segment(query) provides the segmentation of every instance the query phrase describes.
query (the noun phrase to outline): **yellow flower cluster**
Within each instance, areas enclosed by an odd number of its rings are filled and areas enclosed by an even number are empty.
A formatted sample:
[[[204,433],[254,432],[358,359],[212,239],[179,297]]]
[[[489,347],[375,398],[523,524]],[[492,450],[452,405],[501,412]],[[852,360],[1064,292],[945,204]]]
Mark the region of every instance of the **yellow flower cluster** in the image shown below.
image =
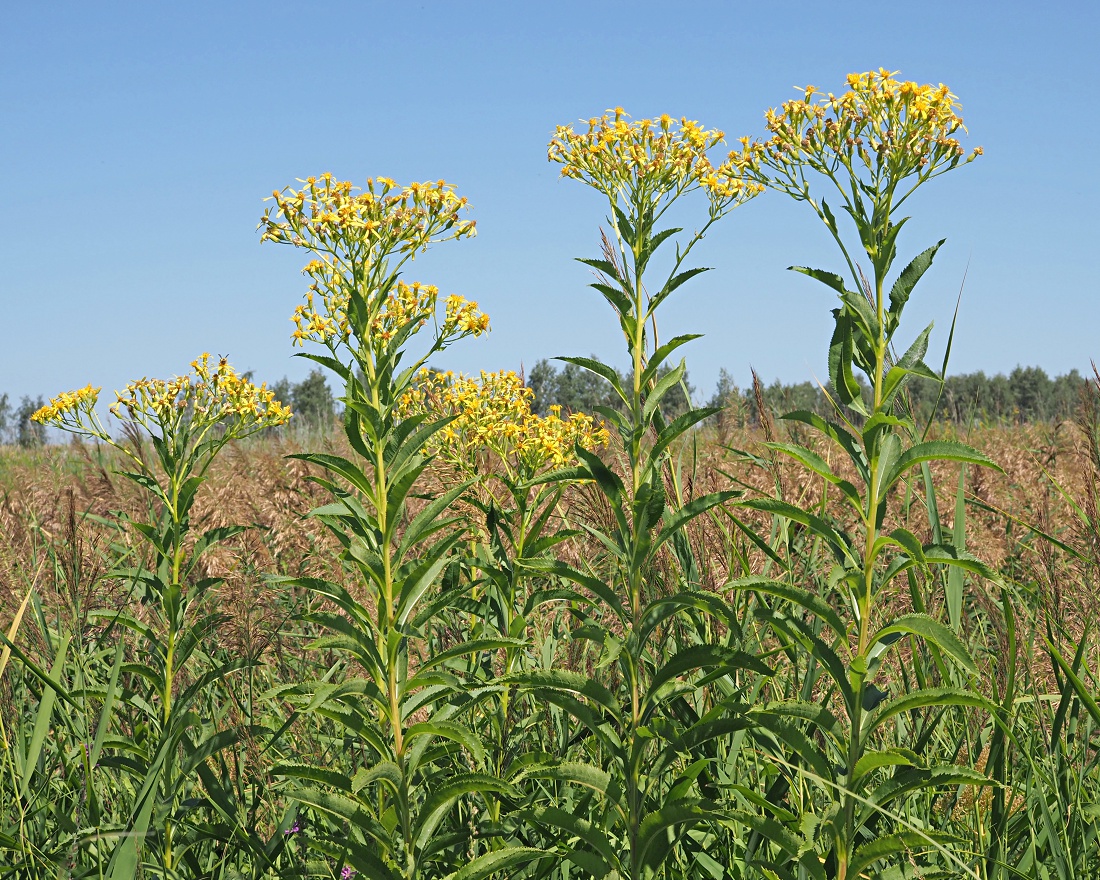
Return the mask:
[[[459,220],[459,214],[466,208],[467,200],[456,195],[453,188],[444,181],[413,183],[401,188],[391,179],[384,177],[368,178],[366,188],[355,187],[348,181],[336,181],[329,172],[298,182],[306,184],[301,190],[290,187],[272,194],[275,205],[265,211],[259,226],[264,230],[261,239],[311,248],[348,263],[363,263],[382,258],[392,253],[416,254],[435,241],[475,235],[475,222]]]
[[[349,337],[349,296],[345,288],[335,285],[324,285],[314,282],[306,296],[306,302],[297,306],[291,319],[296,326],[292,336],[295,344],[302,345],[308,340],[326,344],[332,341],[347,344]],[[394,289],[381,303],[370,322],[370,340],[385,345],[396,335],[407,329],[414,331],[436,315],[439,292],[436,286],[398,281]],[[489,317],[479,311],[477,302],[469,301],[457,294],[446,297],[444,319],[439,336],[445,340],[471,335],[479,336],[489,329]],[[306,266],[306,272],[324,271],[319,260]],[[316,304],[318,296],[323,304],[320,309]]]
[[[465,335],[479,336],[489,330],[489,317],[478,310],[478,303],[474,301],[468,301],[457,295],[451,295],[445,300],[444,336]]]
[[[293,341],[301,346],[308,340],[327,345],[348,344],[353,336],[360,342],[384,344],[405,330],[415,331],[434,316],[439,291],[435,287],[393,281],[401,263],[425,249],[430,243],[473,236],[476,223],[459,219],[467,204],[446,182],[412,183],[402,188],[387,177],[370,178],[362,190],[327,173],[306,179],[301,189],[288,188],[273,194],[275,205],[266,210],[260,224],[262,239],[304,247],[317,254],[302,270],[312,281],[303,303],[295,308]],[[440,330],[442,341],[487,331],[489,319],[477,310],[477,304],[453,295],[446,300],[446,315]],[[356,316],[351,310],[352,290],[362,297],[366,313]],[[393,255],[399,258],[396,267],[388,262]]]
[[[696,122],[682,117],[677,124],[669,115],[630,122],[620,106],[600,117],[588,119],[587,131],[576,132],[572,126],[558,126],[548,149],[548,160],[562,164],[562,175],[583,181],[613,199],[625,195],[656,201],[669,194],[678,195],[699,187],[707,193],[715,210],[722,210],[752,197],[765,189],[746,172],[754,171],[758,160],[752,151],[734,151],[717,168],[706,153],[724,141],[724,133],[718,130],[705,130]]]
[[[564,467],[574,461],[576,443],[589,450],[608,443],[608,432],[590,416],[578,412],[562,419],[559,407],[554,406],[550,415],[541,417],[531,412],[533,393],[513,371],[482,372],[479,379],[424,369],[419,375],[416,383],[402,400],[402,412],[405,416],[426,412],[438,417],[454,416],[454,420],[433,437],[431,450],[456,466],[475,469],[481,453],[488,451],[521,477],[530,478],[544,469]]]
[[[261,429],[286,423],[292,416],[289,408],[275,399],[274,394],[263,385],[257,386],[235,372],[224,357],[211,364],[210,355],[205,353],[192,363],[193,373],[168,380],[144,378],[130,383],[123,392],[116,392],[116,402],[109,407],[116,417],[138,424],[163,437],[175,434],[185,426],[198,426],[200,435],[218,423],[225,428],[224,438],[247,436]],[[100,390],[89,385],[82,389],[61,394],[31,416],[34,421],[80,435],[94,437],[116,445],[97,417],[95,410]]]
[[[234,434],[240,436],[263,428],[285,424],[293,416],[288,406],[279,402],[265,384],[257,386],[235,372],[224,357],[211,364],[209,354],[205,353],[192,363],[193,374],[167,380],[143,378],[129,384],[123,392],[116,392],[116,402],[110,407],[112,414],[147,425],[154,424],[162,427],[177,423],[184,418],[190,420],[199,419],[208,425],[228,419],[233,422]]]
[[[938,169],[952,168],[962,160],[966,151],[954,136],[960,129],[965,131],[956,96],[943,84],[936,86],[894,79],[896,74],[881,68],[878,72],[854,73],[846,77],[849,90],[839,97],[831,93],[820,95],[814,86],[805,86],[803,99],[785,102],[779,110],[771,109],[765,114],[771,138],[763,144],[746,145],[745,154],[758,156],[762,162],[789,176],[793,167],[804,163],[823,173],[831,173],[842,165],[854,174],[859,163],[873,175],[887,175],[895,182],[916,173],[926,180]],[[969,155],[967,162],[982,154],[980,146]]]
[[[37,423],[62,427],[68,417],[76,417],[81,413],[90,414],[96,405],[101,388],[89,384],[81,389],[62,393],[51,400],[50,404],[41,408],[31,415],[31,420]]]

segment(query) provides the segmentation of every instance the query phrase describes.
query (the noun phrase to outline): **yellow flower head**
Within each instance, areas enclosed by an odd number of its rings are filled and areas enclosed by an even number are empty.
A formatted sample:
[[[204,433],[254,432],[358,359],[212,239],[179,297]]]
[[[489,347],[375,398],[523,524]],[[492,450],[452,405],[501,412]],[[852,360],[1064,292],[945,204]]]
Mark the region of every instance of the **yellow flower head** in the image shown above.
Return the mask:
[[[451,423],[433,437],[429,448],[447,462],[464,469],[476,471],[481,458],[487,452],[524,478],[529,478],[546,469],[563,467],[575,462],[575,447],[578,443],[584,448],[596,448],[608,442],[608,432],[588,415],[578,413],[562,419],[559,407],[551,407],[551,414],[543,418],[531,412],[533,393],[515,372],[483,373],[477,378],[422,370],[417,382],[402,400],[402,412],[405,417],[425,412],[435,418],[452,417]]]
[[[184,424],[205,425],[224,424],[228,432],[237,437],[245,436],[261,429],[286,423],[292,416],[290,408],[279,402],[265,384],[257,386],[237,373],[223,356],[212,363],[209,353],[205,353],[191,363],[193,373],[167,380],[142,378],[128,384],[124,391],[116,392],[116,402],[109,408],[116,417],[137,423],[161,435],[171,433]]]
[[[820,96],[814,87],[805,87],[803,99],[789,101],[765,114],[771,137],[765,143],[748,145],[744,149],[791,181],[794,169],[803,164],[829,175],[842,167],[857,175],[861,169],[880,184],[899,181],[914,174],[925,180],[937,172],[950,169],[963,160],[965,152],[955,134],[965,130],[956,97],[943,83],[936,86],[895,79],[898,73],[880,69],[876,72],[852,73],[847,78],[848,91],[838,97],[832,94]],[[982,152],[978,147],[965,161],[970,161]]]
[[[327,173],[318,178],[307,178],[302,189],[290,187],[272,194],[274,205],[265,211],[259,226],[263,231],[261,239],[308,248],[327,256],[332,263],[347,267],[353,263],[383,260],[392,254],[417,254],[433,242],[475,235],[475,222],[459,219],[466,206],[466,199],[459,197],[445,181],[414,183],[400,189],[391,178],[381,177],[367,180],[366,188],[355,187],[348,181],[337,181]]]
[[[90,416],[97,402],[101,388],[89,384],[81,389],[62,393],[51,400],[50,404],[41,408],[31,415],[31,420],[39,424],[50,425],[64,429],[80,420],[82,416]]]
[[[757,157],[732,154],[716,168],[706,154],[723,141],[724,132],[704,129],[697,122],[681,118],[678,126],[667,113],[656,120],[645,119],[632,123],[620,106],[602,116],[587,120],[587,130],[577,131],[571,126],[558,126],[548,149],[548,160],[562,164],[562,175],[583,181],[613,199],[640,196],[655,203],[664,197],[674,197],[696,188],[703,189],[711,201],[713,210],[723,211],[758,194],[764,187],[746,175],[745,161],[754,166]]]
[[[292,337],[297,346],[310,340],[330,347],[358,342],[376,346],[397,338],[400,344],[435,315],[438,290],[434,287],[395,281],[396,270],[390,261],[395,260],[398,267],[432,243],[475,235],[475,222],[461,219],[467,204],[446,181],[415,182],[401,188],[388,177],[369,178],[362,189],[326,174],[305,180],[301,189],[288,188],[271,196],[275,204],[261,218],[262,239],[310,249],[315,255],[302,270],[311,280],[304,304],[298,306],[291,318],[295,326]],[[486,330],[489,322],[473,305],[451,324],[444,320],[445,336],[478,335]],[[359,306],[352,309],[353,295]]]

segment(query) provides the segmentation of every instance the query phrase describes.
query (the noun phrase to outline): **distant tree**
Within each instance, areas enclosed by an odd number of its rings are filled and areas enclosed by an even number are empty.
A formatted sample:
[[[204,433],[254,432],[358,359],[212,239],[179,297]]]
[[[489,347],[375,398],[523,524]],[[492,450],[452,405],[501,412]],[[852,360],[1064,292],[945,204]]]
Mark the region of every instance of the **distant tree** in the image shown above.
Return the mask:
[[[15,414],[14,425],[16,442],[20,447],[29,448],[40,446],[45,444],[47,437],[45,426],[31,421],[31,415],[46,404],[41,396],[34,398],[24,395]]]
[[[1059,419],[1070,419],[1078,412],[1082,404],[1082,397],[1089,383],[1075,368],[1068,373],[1054,379],[1052,394],[1053,415]]]
[[[6,442],[9,433],[12,416],[12,412],[8,394],[0,394],[0,443]]]
[[[1017,367],[1009,375],[1009,383],[1012,389],[1015,406],[1021,421],[1046,420],[1051,416],[1051,408],[1053,384],[1045,371],[1038,367]]]
[[[315,426],[325,426],[331,424],[336,414],[336,402],[323,371],[319,368],[311,371],[305,379],[297,383],[292,383],[286,376],[269,386],[276,399],[291,406],[294,416],[291,424]]]
[[[1000,374],[988,377],[983,371],[949,376],[941,389],[937,381],[927,380],[911,383],[906,390],[906,405],[911,407],[918,422],[925,422],[930,418],[951,421],[961,425],[1008,421],[1016,423],[1063,420],[1073,417],[1077,410],[1086,381],[1076,369],[1052,379],[1039,367],[1017,367],[1007,376]],[[786,384],[776,381],[762,391],[765,404],[775,415],[795,409],[806,409],[825,416],[832,415],[831,405],[820,388],[810,383]],[[752,424],[758,420],[752,390],[740,392],[747,419]]]
[[[294,385],[291,395],[293,409],[297,418],[308,424],[322,426],[331,424],[336,413],[336,403],[324,373],[319,369],[313,369],[304,380]]]
[[[544,416],[549,413],[551,405],[560,405],[564,411],[591,413],[599,406],[615,406],[617,398],[610,384],[606,379],[572,363],[565,363],[560,370],[554,363],[543,358],[535,364],[526,378],[526,383],[535,395],[531,410],[537,415]]]

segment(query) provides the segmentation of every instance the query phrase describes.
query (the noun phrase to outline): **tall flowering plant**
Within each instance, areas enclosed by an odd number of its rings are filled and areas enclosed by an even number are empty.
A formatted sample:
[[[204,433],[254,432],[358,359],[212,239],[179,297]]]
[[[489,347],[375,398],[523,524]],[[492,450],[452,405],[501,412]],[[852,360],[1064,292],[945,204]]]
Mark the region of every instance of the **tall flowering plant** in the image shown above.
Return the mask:
[[[792,610],[768,619],[780,639],[801,644],[816,660],[802,693],[826,692],[821,703],[783,701],[751,712],[765,748],[780,761],[785,784],[774,793],[795,792],[809,781],[823,799],[789,821],[813,832],[805,844],[820,850],[825,876],[846,880],[900,867],[923,852],[959,868],[963,863],[947,849],[948,839],[898,818],[908,799],[939,786],[986,782],[978,772],[938,763],[923,752],[936,727],[926,727],[915,750],[890,737],[927,707],[985,705],[965,684],[978,670],[954,630],[927,613],[917,577],[943,565],[992,578],[989,570],[960,547],[942,541],[937,517],[932,516],[933,543],[923,544],[910,529],[889,522],[889,504],[916,469],[921,469],[930,512],[936,508],[929,462],[948,461],[994,466],[985,456],[958,442],[924,439],[908,412],[903,391],[910,381],[943,381],[925,362],[932,326],[925,327],[899,355],[894,348],[906,304],[943,242],[930,246],[893,275],[899,236],[907,221],[898,212],[917,188],[982,154],[980,148],[967,152],[956,137],[964,129],[956,98],[946,86],[918,85],[884,71],[850,74],[844,94],[821,94],[813,87],[767,114],[768,141],[743,145],[743,155],[759,162],[756,179],[812,208],[840,249],[847,274],[793,266],[831,289],[839,299],[829,351],[830,394],[837,406],[833,420],[803,411],[785,417],[808,425],[849,460],[852,479],[834,470],[818,452],[794,443],[770,443],[775,451],[794,459],[836,491],[856,525],[852,528],[776,498],[747,501],[747,505],[803,525],[833,554],[834,567],[827,581],[836,592],[840,609],[800,584],[756,577],[735,581],[733,587],[770,595]],[[882,673],[892,647],[902,643],[935,654],[943,680],[936,686],[922,676],[919,689],[891,693]],[[915,611],[883,620],[881,601],[901,577],[907,577]],[[825,198],[838,199],[856,235],[853,243]],[[766,847],[750,855],[766,859]]]
[[[116,417],[147,435],[154,453],[151,457],[110,435],[96,411],[100,389],[91,386],[59,395],[31,417],[37,422],[117,448],[129,468],[119,472],[151,498],[152,520],[129,522],[147,544],[151,563],[117,569],[110,575],[127,580],[149,611],[149,616],[125,609],[94,612],[91,616],[130,633],[137,641],[134,657],[126,658],[121,638],[107,681],[73,694],[70,703],[103,693],[95,740],[81,748],[87,781],[100,761],[131,778],[117,789],[132,794],[121,815],[115,819],[117,792],[105,794],[89,782],[86,796],[91,822],[119,844],[106,852],[86,839],[88,860],[113,880],[134,877],[142,866],[172,877],[211,853],[228,868],[246,850],[268,865],[277,855],[279,839],[264,840],[256,833],[256,813],[227,816],[226,804],[234,802],[232,791],[210,769],[207,762],[232,746],[243,736],[242,730],[222,727],[204,702],[219,681],[248,665],[245,658],[217,660],[212,646],[221,615],[202,610],[201,599],[220,579],[201,576],[200,559],[208,549],[242,531],[244,526],[217,527],[191,539],[191,510],[211,464],[227,444],[288,421],[292,413],[263,385],[257,386],[236,372],[225,359],[204,354],[192,363],[192,372],[168,380],[143,378],[129,384],[109,408]],[[133,739],[125,739],[119,725],[134,731]]]
[[[477,378],[424,370],[406,399],[409,413],[425,411],[452,421],[428,442],[438,464],[461,479],[474,481],[467,499],[479,518],[471,539],[471,564],[476,574],[474,590],[478,600],[478,625],[520,641],[499,653],[498,678],[546,661],[532,656],[528,629],[539,607],[562,597],[544,568],[553,565],[555,549],[578,532],[567,527],[561,499],[571,480],[558,478],[564,469],[576,467],[578,448],[593,451],[608,444],[608,431],[587,413],[562,414],[558,405],[543,417],[532,412],[533,392],[514,371],[484,372]],[[526,764],[517,758],[541,718],[531,702],[519,702],[514,683],[501,689],[486,713],[490,729],[486,738],[494,773],[506,779],[526,772]],[[501,819],[498,803],[490,806],[490,819],[495,822]]]
[[[597,792],[577,797],[591,809],[575,814],[549,805],[529,813],[552,837],[571,840],[574,861],[592,873],[640,880],[656,874],[670,857],[680,858],[694,825],[730,821],[713,798],[715,789],[705,770],[713,743],[739,723],[736,718],[708,716],[696,683],[716,677],[733,684],[747,668],[764,675],[768,669],[738,648],[738,620],[723,600],[694,583],[691,550],[682,530],[694,517],[734,497],[731,491],[702,496],[677,507],[666,494],[669,451],[691,428],[717,410],[695,408],[667,422],[661,404],[685,376],[685,363],[667,367],[673,353],[696,336],[679,336],[661,344],[657,337],[657,311],[669,296],[706,269],[687,267],[688,256],[715,223],[765,189],[751,174],[756,158],[738,151],[712,160],[724,134],[687,119],[660,118],[631,121],[620,107],[580,128],[559,126],[549,148],[549,160],[561,164],[563,176],[591,186],[607,200],[609,227],[601,258],[581,260],[599,275],[593,286],[614,309],[632,368],[625,381],[613,367],[589,358],[564,358],[608,380],[622,407],[600,409],[625,460],[578,447],[578,475],[595,482],[613,518],[608,529],[590,529],[604,551],[583,570],[558,562],[545,568],[576,585],[573,640],[599,651],[596,677],[556,670],[517,673],[512,680],[574,718],[578,737],[589,742],[585,762],[551,763],[540,775],[568,789]],[[672,205],[691,196],[703,202],[699,227],[691,234],[660,224]],[[682,572],[662,585],[661,551],[674,551]],[[720,644],[709,639],[708,617],[721,619],[726,637]]]
[[[301,578],[285,582],[307,587],[329,603],[309,616],[328,631],[315,645],[340,652],[354,672],[338,687],[324,680],[291,689],[306,710],[320,713],[338,723],[364,761],[352,778],[320,765],[288,764],[276,769],[302,783],[294,796],[351,830],[309,843],[348,868],[379,879],[438,876],[463,841],[445,821],[459,803],[472,797],[483,807],[514,789],[485,769],[485,748],[458,716],[471,654],[515,646],[518,641],[501,635],[463,641],[433,653],[430,637],[433,621],[462,590],[440,593],[438,587],[463,537],[461,521],[447,512],[468,485],[459,481],[413,513],[408,504],[440,435],[452,420],[424,410],[412,412],[406,404],[428,359],[461,339],[486,333],[490,322],[474,303],[452,294],[441,302],[438,288],[400,279],[404,266],[431,244],[473,236],[475,223],[462,218],[467,204],[443,181],[398,187],[390,178],[372,178],[361,190],[326,174],[275,194],[261,223],[262,239],[303,248],[313,255],[304,270],[311,282],[304,302],[294,311],[294,341],[321,348],[303,355],[333,370],[344,381],[344,430],[355,458],[316,453],[299,456],[324,468],[333,502],[312,512],[342,544],[344,560],[360,578],[357,592],[327,580]],[[539,855],[533,848],[513,847],[492,851],[463,871],[474,879]],[[406,361],[409,342],[419,333],[422,354]]]

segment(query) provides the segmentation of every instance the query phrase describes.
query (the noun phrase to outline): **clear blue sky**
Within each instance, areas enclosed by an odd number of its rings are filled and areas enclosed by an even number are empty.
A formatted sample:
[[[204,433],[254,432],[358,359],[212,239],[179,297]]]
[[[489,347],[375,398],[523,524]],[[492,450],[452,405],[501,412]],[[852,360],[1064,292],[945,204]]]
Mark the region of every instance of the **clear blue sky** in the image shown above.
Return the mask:
[[[267,380],[303,377],[309,364],[291,356],[289,316],[304,290],[303,253],[260,243],[255,227],[269,191],[323,170],[357,181],[379,173],[404,181],[445,177],[470,199],[479,234],[475,240],[441,246],[414,267],[414,278],[478,300],[493,318],[493,333],[452,350],[440,365],[468,371],[529,366],[543,356],[594,353],[620,363],[617,324],[573,256],[595,256],[604,207],[590,189],[560,178],[544,154],[553,127],[622,104],[632,115],[683,114],[736,136],[763,134],[763,113],[808,83],[839,92],[845,73],[885,66],[915,80],[947,83],[960,98],[972,145],[984,145],[986,157],[924,188],[900,246],[907,257],[943,236],[949,241],[911,306],[913,334],[934,317],[941,352],[963,273],[969,267],[951,370],[997,372],[1035,363],[1055,374],[1100,360],[1096,146],[1100,135],[1095,103],[1100,71],[1100,5],[1094,2],[877,4],[678,2],[192,2],[183,3],[11,3],[0,22],[0,161],[5,172],[0,219],[0,300],[6,320],[0,352],[0,393],[47,395],[91,382],[111,391],[134,377],[175,375],[206,349]],[[833,302],[825,288],[784,269],[792,263],[838,267],[824,230],[805,207],[770,193],[726,218],[698,249],[700,262],[717,269],[672,298],[661,332],[705,332],[687,351],[691,378],[705,398],[723,365],[744,385],[752,364],[766,380],[799,381],[823,375]]]

